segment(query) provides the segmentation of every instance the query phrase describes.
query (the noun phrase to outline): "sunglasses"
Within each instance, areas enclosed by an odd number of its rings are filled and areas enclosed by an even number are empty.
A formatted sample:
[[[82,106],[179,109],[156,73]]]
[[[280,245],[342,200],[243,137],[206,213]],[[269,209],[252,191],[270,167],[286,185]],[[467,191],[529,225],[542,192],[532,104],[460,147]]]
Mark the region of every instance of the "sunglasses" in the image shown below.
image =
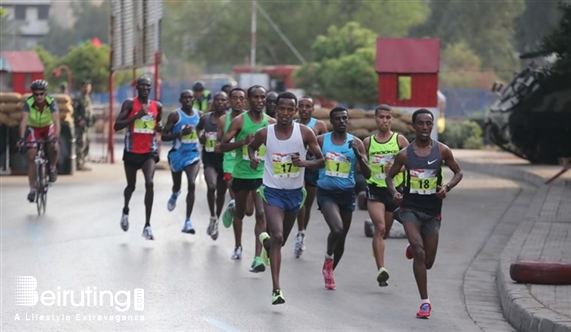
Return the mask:
[[[43,92],[41,93],[33,93],[34,96],[43,96],[46,94]]]

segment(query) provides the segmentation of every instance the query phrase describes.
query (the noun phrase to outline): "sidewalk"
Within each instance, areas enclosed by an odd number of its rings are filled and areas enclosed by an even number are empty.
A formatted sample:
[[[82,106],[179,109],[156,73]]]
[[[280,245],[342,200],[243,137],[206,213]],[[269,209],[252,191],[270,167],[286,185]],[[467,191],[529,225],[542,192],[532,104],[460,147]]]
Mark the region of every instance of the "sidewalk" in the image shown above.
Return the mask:
[[[510,264],[519,260],[539,260],[571,263],[571,169],[549,185],[543,183],[561,170],[562,166],[531,165],[526,161],[505,152],[482,150],[453,150],[454,154],[462,169],[478,172],[525,182],[535,187],[531,194],[515,201],[489,241],[498,233],[505,236],[506,230],[513,231],[506,239],[505,245],[494,272],[498,295],[500,299],[504,316],[517,331],[565,332],[571,330],[571,285],[559,286],[550,285],[520,284],[514,282],[509,275]]]

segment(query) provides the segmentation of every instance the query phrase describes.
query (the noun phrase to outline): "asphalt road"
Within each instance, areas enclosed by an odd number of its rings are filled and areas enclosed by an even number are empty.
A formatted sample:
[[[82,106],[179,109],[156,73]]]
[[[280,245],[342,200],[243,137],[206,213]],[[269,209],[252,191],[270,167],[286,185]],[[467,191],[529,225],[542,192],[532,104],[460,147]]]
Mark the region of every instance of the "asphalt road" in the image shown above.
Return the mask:
[[[271,306],[271,281],[269,271],[258,274],[248,272],[253,256],[253,218],[245,219],[243,260],[229,260],[234,245],[232,231],[221,226],[220,238],[214,242],[205,234],[209,216],[205,194],[205,185],[200,174],[193,220],[197,235],[180,233],[184,218],[183,199],[172,213],[166,207],[172,181],[168,171],[157,171],[155,179],[155,201],[152,223],[156,241],[145,241],[141,236],[144,219],[142,173],[131,203],[131,229],[125,234],[119,225],[125,182],[120,157],[117,165],[95,164],[93,172],[62,176],[50,190],[46,215],[37,217],[36,206],[25,201],[28,188],[24,177],[1,177],[1,239],[2,331],[45,330],[71,331],[84,330],[141,330],[284,331],[318,330],[421,331],[480,331],[466,311],[462,286],[464,273],[519,190],[515,182],[467,172],[461,185],[453,190],[445,201],[439,249],[435,265],[429,273],[429,293],[433,308],[431,320],[417,320],[415,315],[420,303],[410,261],[404,258],[405,239],[387,240],[386,266],[390,274],[389,287],[378,288],[370,239],[363,235],[363,222],[368,216],[366,211],[356,211],[343,258],[335,273],[336,291],[325,290],[321,273],[328,229],[319,212],[314,208],[307,236],[307,250],[299,260],[293,257],[293,235],[284,248],[281,278],[286,304]],[[34,277],[38,285],[18,293],[31,295],[30,303],[35,304],[34,294],[39,294],[40,300],[35,306],[16,306],[17,289],[17,276]],[[93,294],[103,295],[103,305],[93,303]],[[144,289],[144,300],[135,296],[135,289]],[[109,294],[115,298],[111,307]]]

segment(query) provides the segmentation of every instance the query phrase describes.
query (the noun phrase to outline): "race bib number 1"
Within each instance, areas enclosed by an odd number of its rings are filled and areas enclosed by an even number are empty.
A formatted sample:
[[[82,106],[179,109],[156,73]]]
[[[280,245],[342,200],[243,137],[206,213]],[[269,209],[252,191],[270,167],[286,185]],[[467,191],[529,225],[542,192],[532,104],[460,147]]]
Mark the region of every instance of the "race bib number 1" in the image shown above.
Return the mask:
[[[274,177],[279,179],[286,178],[297,178],[300,174],[300,168],[293,165],[291,158],[291,154],[274,153],[272,156],[272,166]]]
[[[190,134],[182,136],[181,138],[181,142],[187,144],[194,144],[199,142],[198,135],[196,131],[194,129]]]
[[[374,155],[372,156],[371,157],[371,171],[375,179],[385,179],[386,177],[386,166],[390,163],[392,163],[394,159],[394,155]]]
[[[348,178],[351,168],[351,163],[345,155],[333,152],[327,152],[325,158],[325,174],[328,176],[343,178]]]
[[[205,132],[205,139],[206,137],[205,144],[205,151],[208,152],[215,152],[215,147],[217,139],[217,132]]]

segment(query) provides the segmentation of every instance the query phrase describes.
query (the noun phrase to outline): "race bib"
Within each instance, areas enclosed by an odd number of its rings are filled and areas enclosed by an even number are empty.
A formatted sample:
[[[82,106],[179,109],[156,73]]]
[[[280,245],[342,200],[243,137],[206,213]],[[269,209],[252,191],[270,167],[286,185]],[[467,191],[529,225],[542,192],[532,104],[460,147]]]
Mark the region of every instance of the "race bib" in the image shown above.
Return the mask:
[[[438,180],[437,176],[439,170],[431,169],[412,169],[409,171],[410,175],[410,188],[409,192],[412,193],[422,195],[428,195],[435,194],[437,191]]]
[[[205,151],[208,152],[215,152],[215,147],[217,139],[217,132],[205,132]]]
[[[256,156],[261,159],[262,159],[265,157],[266,147],[263,143],[256,152]],[[242,148],[242,159],[245,160],[250,160],[248,153],[248,145],[244,145]]]
[[[300,168],[293,165],[291,158],[291,154],[274,153],[272,156],[272,166],[274,177],[278,179],[287,178],[297,178],[300,174]]]
[[[348,178],[351,168],[351,163],[349,159],[345,155],[333,152],[327,152],[325,158],[325,175],[335,177],[344,178]]]
[[[371,162],[370,166],[372,175],[374,179],[386,179],[386,166],[390,163],[392,163],[394,159],[394,155],[371,155]]]
[[[199,142],[198,135],[198,134],[194,129],[190,134],[182,136],[180,140],[181,140],[182,143],[187,144],[195,144]]]
[[[134,123],[134,133],[143,134],[155,134],[155,127],[156,123],[153,115],[149,113],[149,115],[144,116],[141,118],[135,120]]]

